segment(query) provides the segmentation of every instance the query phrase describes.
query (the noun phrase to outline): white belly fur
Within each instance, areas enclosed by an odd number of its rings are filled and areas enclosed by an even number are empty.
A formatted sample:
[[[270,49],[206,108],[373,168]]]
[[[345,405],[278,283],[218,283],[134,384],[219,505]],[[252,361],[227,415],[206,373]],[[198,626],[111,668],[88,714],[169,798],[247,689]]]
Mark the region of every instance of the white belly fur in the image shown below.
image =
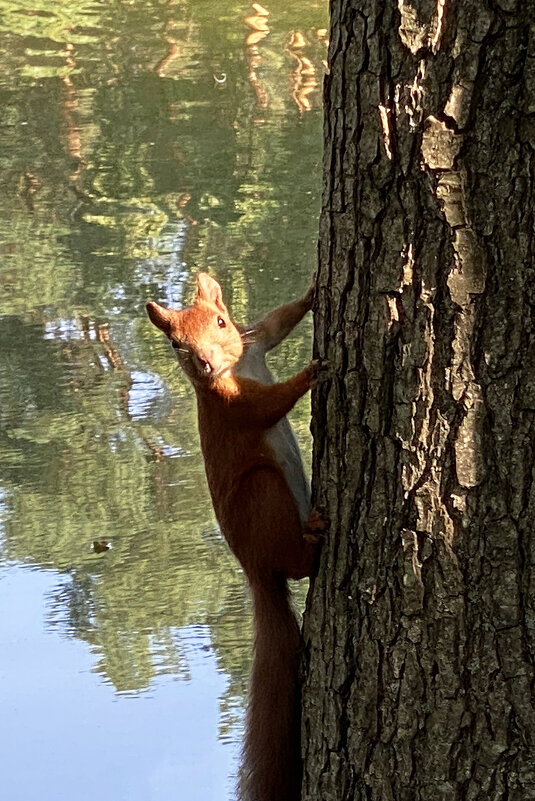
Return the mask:
[[[310,486],[305,476],[300,452],[295,436],[286,416],[267,432],[266,439],[274,454],[276,460],[282,470],[291,491],[296,501],[303,525],[308,518],[310,510]],[[245,378],[249,378],[264,384],[273,384],[274,380],[265,362],[265,350],[261,343],[255,343],[249,346],[234,369],[235,374]]]

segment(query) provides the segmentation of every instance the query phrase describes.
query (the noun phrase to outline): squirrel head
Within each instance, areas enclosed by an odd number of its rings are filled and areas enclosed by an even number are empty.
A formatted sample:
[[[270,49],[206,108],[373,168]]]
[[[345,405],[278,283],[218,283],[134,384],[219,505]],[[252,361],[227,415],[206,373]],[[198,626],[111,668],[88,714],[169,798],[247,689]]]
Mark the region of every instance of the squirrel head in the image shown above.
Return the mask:
[[[146,306],[149,317],[153,323],[168,336],[183,369],[194,383],[205,383],[229,375],[232,369],[243,353],[243,343],[240,333],[232,321],[223,300],[220,284],[205,273],[199,273],[196,278],[197,284],[197,295],[192,306],[183,310],[167,309],[152,301],[148,302]]]

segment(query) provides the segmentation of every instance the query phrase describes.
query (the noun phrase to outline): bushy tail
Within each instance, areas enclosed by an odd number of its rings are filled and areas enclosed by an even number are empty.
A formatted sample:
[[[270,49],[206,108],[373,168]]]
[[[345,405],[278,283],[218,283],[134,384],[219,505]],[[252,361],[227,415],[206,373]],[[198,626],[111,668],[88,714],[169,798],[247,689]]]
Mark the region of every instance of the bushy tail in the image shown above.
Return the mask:
[[[300,797],[301,777],[300,732],[300,710],[298,680],[300,633],[290,601],[286,579],[280,575],[268,579],[251,582],[254,608],[255,632],[255,649],[248,703],[242,774],[239,796],[242,801],[298,801]]]

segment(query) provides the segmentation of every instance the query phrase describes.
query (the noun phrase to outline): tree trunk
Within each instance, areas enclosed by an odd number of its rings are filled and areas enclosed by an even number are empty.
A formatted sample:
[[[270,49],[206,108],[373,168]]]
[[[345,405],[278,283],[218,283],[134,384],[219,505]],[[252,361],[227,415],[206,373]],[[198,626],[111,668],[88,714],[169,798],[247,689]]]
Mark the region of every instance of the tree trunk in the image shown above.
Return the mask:
[[[321,223],[315,353],[328,362],[327,378],[314,393],[314,481],[316,503],[326,509],[331,522],[305,616],[305,681],[303,701],[304,800],[309,801],[477,801],[535,799],[535,741],[534,670],[535,652],[535,338],[534,193],[535,169],[535,0],[417,0],[379,3],[366,0],[331,0],[330,72],[325,87],[324,195]]]

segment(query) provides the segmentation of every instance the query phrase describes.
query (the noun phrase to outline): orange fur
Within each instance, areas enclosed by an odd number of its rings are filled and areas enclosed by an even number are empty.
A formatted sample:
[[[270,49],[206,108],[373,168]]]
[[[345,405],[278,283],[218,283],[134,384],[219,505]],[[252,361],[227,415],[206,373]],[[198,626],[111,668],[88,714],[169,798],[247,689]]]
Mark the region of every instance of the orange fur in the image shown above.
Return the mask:
[[[313,512],[310,531],[303,522],[303,496],[307,491],[300,461],[285,415],[313,384],[317,368],[314,362],[285,383],[273,383],[264,362],[265,352],[280,342],[311,307],[313,294],[275,310],[254,327],[241,333],[229,317],[218,283],[202,272],[197,278],[198,294],[193,307],[180,311],[165,309],[150,301],[146,307],[152,322],[172,340],[179,361],[196,389],[201,446],[214,509],[223,534],[247,575],[252,591],[255,625],[255,657],[252,671],[240,796],[245,801],[296,801],[300,796],[301,769],[298,676],[300,633],[289,599],[287,579],[310,576],[317,545],[317,516]]]

